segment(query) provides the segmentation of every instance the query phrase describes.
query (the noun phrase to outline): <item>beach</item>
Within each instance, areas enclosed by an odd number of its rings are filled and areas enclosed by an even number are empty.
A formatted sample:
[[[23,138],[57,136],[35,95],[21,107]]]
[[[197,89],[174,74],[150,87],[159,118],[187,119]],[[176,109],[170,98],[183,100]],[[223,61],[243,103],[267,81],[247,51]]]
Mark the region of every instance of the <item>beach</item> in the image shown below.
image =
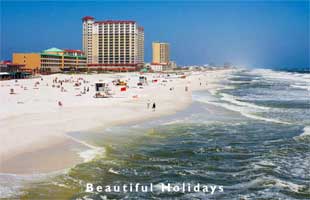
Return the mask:
[[[57,76],[60,81],[73,77],[83,82],[80,86],[84,92],[84,78],[86,89],[90,85],[90,91],[76,97],[78,91],[72,82],[63,83],[66,92],[61,92],[61,88],[37,86],[43,94],[20,95],[18,100],[25,104],[16,103],[9,94],[11,87],[1,86],[2,95],[8,100],[0,99],[10,111],[4,119],[5,109],[1,113],[1,125],[11,128],[1,130],[1,138],[7,139],[2,144],[11,149],[9,153],[1,152],[7,159],[1,162],[0,185],[0,194],[1,198],[16,199],[120,199],[124,198],[145,199],[179,198],[184,199],[254,199],[258,198],[305,199],[309,196],[309,182],[307,172],[309,168],[309,74],[276,71],[261,69],[237,69],[233,70],[195,71],[187,73],[185,79],[180,76],[157,74],[146,74],[149,83],[142,88],[136,87],[139,74],[116,74],[68,75],[60,74],[42,77],[43,81],[52,82]],[[120,192],[114,191],[86,192],[87,183],[101,186],[144,185],[153,185],[154,192]],[[113,98],[92,98],[95,92],[93,84],[101,80],[109,83],[118,78],[129,82],[126,92],[120,92],[122,86],[110,86]],[[212,193],[212,189],[181,192],[161,191],[160,186],[169,183],[173,186],[195,185],[223,188]],[[42,78],[2,82],[1,84],[20,84],[24,81],[30,86]],[[149,99],[151,103],[156,102],[156,111],[146,107]],[[23,92],[15,88],[16,97]],[[62,106],[58,106],[58,101],[62,101]],[[17,105],[24,105],[17,110]]]
[[[232,70],[216,70],[201,72],[186,72],[186,79],[179,76],[168,76],[164,74],[144,74],[148,81],[147,85],[137,86],[140,74],[136,73],[102,74],[62,74],[46,75],[31,79],[0,81],[0,135],[1,139],[0,152],[1,163],[0,168],[0,173],[21,174],[30,174],[51,172],[69,168],[79,163],[91,160],[85,156],[81,156],[81,152],[90,149],[97,149],[92,145],[73,137],[68,133],[83,132],[90,130],[100,130],[117,125],[143,121],[173,114],[189,106],[192,100],[192,91],[215,89],[219,86],[218,82],[224,79]],[[94,98],[95,92],[95,83],[108,83],[113,98]],[[121,91],[122,86],[117,86],[112,83],[116,78],[127,82],[127,91]],[[154,102],[156,106],[155,112],[151,107]],[[10,89],[14,89],[14,94],[10,94]],[[148,101],[151,105],[148,109]],[[58,82],[54,82],[57,77]]]

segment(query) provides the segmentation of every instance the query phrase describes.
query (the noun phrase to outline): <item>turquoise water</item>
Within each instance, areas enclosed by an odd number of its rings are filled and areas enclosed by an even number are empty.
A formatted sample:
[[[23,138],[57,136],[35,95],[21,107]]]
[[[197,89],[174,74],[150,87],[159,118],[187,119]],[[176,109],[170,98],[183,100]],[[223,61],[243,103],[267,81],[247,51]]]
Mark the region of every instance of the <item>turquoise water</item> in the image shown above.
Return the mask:
[[[284,72],[276,72],[269,70],[245,70],[232,73],[228,80],[220,82],[224,88],[220,90],[196,92],[193,94],[194,102],[190,107],[176,115],[143,123],[114,127],[110,129],[91,133],[76,133],[71,135],[103,148],[105,152],[100,154],[92,161],[77,165],[66,173],[29,184],[22,189],[19,197],[23,199],[230,199],[308,199],[310,194],[309,180],[310,158],[310,136],[308,127],[310,123],[309,98],[309,88],[310,78],[309,74],[303,74]],[[133,183],[148,184],[152,183],[155,188],[153,192],[144,193],[140,192],[124,193],[112,192],[90,193],[85,192],[86,186],[88,182],[98,185],[120,185]],[[214,195],[210,192],[161,192],[158,186],[162,183],[182,186],[183,183],[194,185],[198,183],[211,186],[223,186],[224,192],[215,191]]]

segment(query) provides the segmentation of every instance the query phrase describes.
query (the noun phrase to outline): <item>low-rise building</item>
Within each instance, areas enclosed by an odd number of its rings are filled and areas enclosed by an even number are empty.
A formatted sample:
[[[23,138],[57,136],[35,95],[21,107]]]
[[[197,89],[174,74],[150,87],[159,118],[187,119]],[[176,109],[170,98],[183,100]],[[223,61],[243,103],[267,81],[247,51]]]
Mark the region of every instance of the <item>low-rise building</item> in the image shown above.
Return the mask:
[[[31,76],[31,73],[27,72],[28,71],[21,69],[26,66],[24,65],[13,63],[11,61],[7,60],[5,61],[0,61],[0,80],[16,79],[23,78],[27,78]]]
[[[150,66],[150,69],[151,67],[152,71],[157,72],[170,70],[170,66],[165,64],[156,63],[152,63]]]
[[[176,62],[174,61],[170,61],[169,64],[170,69],[173,69],[171,70],[176,69],[178,68]]]
[[[21,71],[21,68],[25,66],[23,65],[13,63],[9,60],[4,60],[6,61],[0,61],[0,72],[14,72]]]
[[[41,72],[53,73],[62,71],[77,70],[86,70],[87,68],[86,61],[86,57],[82,51],[78,50],[64,50],[56,48],[51,48],[39,53],[13,53],[13,63],[24,65],[22,69],[31,71],[32,73]]]

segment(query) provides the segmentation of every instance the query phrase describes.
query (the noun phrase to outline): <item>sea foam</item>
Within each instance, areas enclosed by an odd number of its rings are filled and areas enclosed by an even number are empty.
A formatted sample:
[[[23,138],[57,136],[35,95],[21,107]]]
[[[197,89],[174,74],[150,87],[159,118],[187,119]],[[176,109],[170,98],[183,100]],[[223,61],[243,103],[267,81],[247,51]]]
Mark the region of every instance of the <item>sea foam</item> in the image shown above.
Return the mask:
[[[95,147],[95,148],[88,149],[79,153],[79,155],[83,160],[84,162],[88,162],[94,159],[99,155],[101,155],[105,152],[104,148],[99,147]]]
[[[251,107],[259,108],[264,110],[268,109],[264,107],[253,105],[255,104],[250,105],[250,103],[244,103],[239,101],[238,104],[240,105],[233,104],[233,103],[238,101],[236,100],[232,100],[231,98],[227,98],[227,95],[226,97],[226,101],[227,99],[229,103],[222,102],[218,102],[210,101],[207,99],[201,98],[199,97],[194,100],[196,100],[205,103],[211,104],[213,105],[222,107],[232,111],[238,112],[242,115],[248,118],[270,122],[277,123],[286,124],[290,124],[289,122],[279,121],[281,120],[274,119],[258,116],[252,113]],[[224,99],[221,100],[225,100],[225,96]],[[242,103],[243,106],[241,106]]]
[[[310,126],[306,126],[303,128],[303,132],[298,136],[294,137],[294,139],[298,139],[308,137],[310,136]]]
[[[310,74],[303,74],[291,72],[275,71],[274,71],[270,69],[256,69],[249,72],[249,73],[257,75],[257,74],[261,75],[266,78],[275,79],[290,80],[296,82],[303,82],[310,83]]]

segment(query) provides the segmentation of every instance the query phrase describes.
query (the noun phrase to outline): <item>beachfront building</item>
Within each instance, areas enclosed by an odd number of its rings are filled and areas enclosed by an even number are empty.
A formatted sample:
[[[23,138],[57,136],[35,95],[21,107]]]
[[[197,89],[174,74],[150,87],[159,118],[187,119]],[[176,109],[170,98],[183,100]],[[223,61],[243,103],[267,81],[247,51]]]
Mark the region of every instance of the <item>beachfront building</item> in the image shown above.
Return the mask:
[[[117,20],[95,21],[94,17],[87,16],[82,18],[83,24],[83,51],[85,52],[89,69],[103,70],[130,71],[136,70],[143,66],[144,60],[144,29],[138,25],[135,21],[123,21]]]
[[[0,61],[0,72],[18,72],[22,71],[21,68],[25,67],[25,65],[13,63],[9,60],[3,60],[5,61]]]
[[[158,42],[154,42],[152,43],[153,57],[151,67],[152,70],[155,71],[164,71],[171,70],[173,69],[171,64],[170,61],[170,48],[168,43]]]
[[[152,45],[153,54],[153,58],[152,63],[155,64],[168,65],[170,61],[170,53],[169,44],[167,43],[157,42],[153,42]]]
[[[170,61],[169,64],[170,69],[177,69],[178,67],[176,62],[174,61]]]
[[[176,63],[172,61],[170,61],[170,48],[168,43],[158,42],[153,42],[152,45],[153,54],[153,58],[150,68],[154,71],[164,71],[173,70],[175,67],[176,69]]]
[[[151,63],[150,67],[152,71],[156,72],[167,71],[170,69],[169,65],[165,64],[153,63]]]
[[[86,56],[84,54],[81,50],[67,50],[69,49],[64,50],[56,48],[51,48],[39,53],[13,53],[13,63],[24,65],[23,69],[28,70],[32,72],[40,72],[53,73],[63,71],[78,70],[83,71],[87,70],[86,60]]]
[[[17,79],[23,78],[27,78],[31,76],[31,73],[27,72],[28,71],[21,69],[25,67],[24,65],[20,64],[12,63],[11,61],[7,60],[3,61],[0,61],[0,80]]]

